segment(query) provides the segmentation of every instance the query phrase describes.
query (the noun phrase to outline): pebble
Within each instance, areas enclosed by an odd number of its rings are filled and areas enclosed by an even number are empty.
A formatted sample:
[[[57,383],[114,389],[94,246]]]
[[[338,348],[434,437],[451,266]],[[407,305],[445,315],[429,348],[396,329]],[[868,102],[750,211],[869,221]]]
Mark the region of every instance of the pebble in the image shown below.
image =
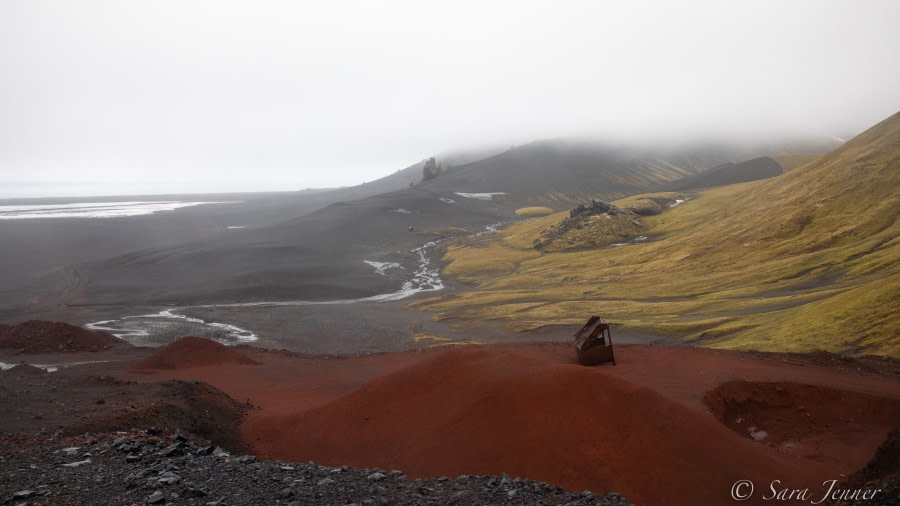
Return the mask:
[[[178,483],[181,478],[177,475],[171,472],[172,471],[168,471],[160,474],[158,480],[159,484],[173,485]]]
[[[27,499],[35,495],[36,492],[33,490],[22,490],[14,493],[12,497],[14,499]]]
[[[191,487],[186,487],[182,492],[182,496],[186,498],[197,498],[206,496],[207,494],[205,491]]]
[[[472,493],[468,490],[461,490],[451,495],[449,503],[456,503],[464,499],[468,498]]]
[[[91,463],[93,461],[90,459],[85,459],[85,460],[73,462],[71,463],[62,464],[63,467],[78,467],[87,464]]]

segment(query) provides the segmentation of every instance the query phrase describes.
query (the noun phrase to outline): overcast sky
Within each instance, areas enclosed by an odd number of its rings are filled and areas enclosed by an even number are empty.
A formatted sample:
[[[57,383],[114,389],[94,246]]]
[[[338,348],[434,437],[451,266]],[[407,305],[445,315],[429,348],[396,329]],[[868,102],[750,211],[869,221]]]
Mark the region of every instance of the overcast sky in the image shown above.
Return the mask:
[[[5,0],[0,3],[0,196],[63,194],[121,193],[283,190],[356,184],[377,178],[444,150],[498,143],[519,144],[536,139],[575,135],[601,138],[684,137],[706,134],[748,135],[798,133],[843,135],[863,130],[900,109],[900,5],[899,1],[592,2],[560,1],[389,2],[377,1],[75,1]]]

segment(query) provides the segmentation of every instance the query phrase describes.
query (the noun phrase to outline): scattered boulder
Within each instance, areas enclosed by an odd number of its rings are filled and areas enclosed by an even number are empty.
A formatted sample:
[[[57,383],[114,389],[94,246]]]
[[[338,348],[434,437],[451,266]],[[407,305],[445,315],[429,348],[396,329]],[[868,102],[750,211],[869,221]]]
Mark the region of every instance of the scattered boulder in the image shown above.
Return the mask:
[[[570,211],[570,219],[577,219],[608,212],[613,209],[620,210],[620,209],[606,202],[594,200],[592,199],[591,204],[589,205],[580,204]]]
[[[423,168],[423,176],[422,181],[428,181],[435,178],[442,172],[443,168],[441,164],[437,163],[434,157],[431,157],[424,163]]]

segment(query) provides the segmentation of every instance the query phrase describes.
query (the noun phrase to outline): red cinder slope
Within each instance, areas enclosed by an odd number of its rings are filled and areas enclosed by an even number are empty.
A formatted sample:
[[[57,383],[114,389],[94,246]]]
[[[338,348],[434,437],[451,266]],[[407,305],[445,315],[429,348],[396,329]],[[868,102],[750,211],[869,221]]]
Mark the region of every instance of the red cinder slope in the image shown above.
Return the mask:
[[[420,363],[376,379],[353,392],[319,408],[297,414],[266,416],[264,412],[245,421],[245,435],[261,457],[315,461],[329,465],[349,465],[404,470],[411,478],[444,475],[502,473],[547,481],[574,490],[617,491],[639,504],[728,504],[732,484],[743,478],[766,484],[776,478],[795,484],[804,479],[801,462],[781,457],[732,432],[709,414],[690,409],[647,388],[612,375],[613,366],[588,368],[559,361],[559,357],[520,353],[512,348],[474,348],[451,349]]]

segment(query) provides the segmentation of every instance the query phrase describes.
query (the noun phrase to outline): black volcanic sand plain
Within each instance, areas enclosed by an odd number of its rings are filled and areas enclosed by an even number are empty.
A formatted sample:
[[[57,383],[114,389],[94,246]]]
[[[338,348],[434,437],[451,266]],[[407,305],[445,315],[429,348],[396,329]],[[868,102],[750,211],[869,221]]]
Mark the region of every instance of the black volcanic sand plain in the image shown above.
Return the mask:
[[[421,163],[379,180],[353,188],[287,193],[113,198],[109,200],[182,200],[228,202],[190,207],[146,216],[128,218],[0,220],[0,235],[11,240],[0,256],[0,319],[13,322],[39,317],[82,324],[100,320],[154,313],[166,308],[265,301],[322,301],[363,298],[397,291],[419,266],[419,256],[411,250],[432,241],[482,232],[488,225],[520,219],[514,212],[518,207],[541,204],[561,211],[592,197],[609,199],[655,189],[661,185],[744,156],[736,150],[703,148],[665,152],[575,142],[545,141],[514,148],[475,162],[461,156],[436,179],[421,183]],[[341,308],[321,309],[324,324],[314,325],[309,308],[279,309],[270,316],[265,308],[227,309],[231,323],[256,332],[258,321],[268,338],[279,339],[287,348],[298,327],[288,325],[292,315],[299,315],[313,327],[324,328],[328,322],[341,320]],[[382,323],[384,342],[364,349],[399,349],[394,333],[406,333],[405,346],[429,317],[379,305],[362,311],[398,316]],[[378,273],[364,261],[397,263],[403,266]],[[465,197],[457,193],[504,193],[490,198]],[[321,352],[328,345],[318,344],[313,349]],[[37,203],[19,200],[3,204]],[[354,335],[365,328],[345,332]]]

